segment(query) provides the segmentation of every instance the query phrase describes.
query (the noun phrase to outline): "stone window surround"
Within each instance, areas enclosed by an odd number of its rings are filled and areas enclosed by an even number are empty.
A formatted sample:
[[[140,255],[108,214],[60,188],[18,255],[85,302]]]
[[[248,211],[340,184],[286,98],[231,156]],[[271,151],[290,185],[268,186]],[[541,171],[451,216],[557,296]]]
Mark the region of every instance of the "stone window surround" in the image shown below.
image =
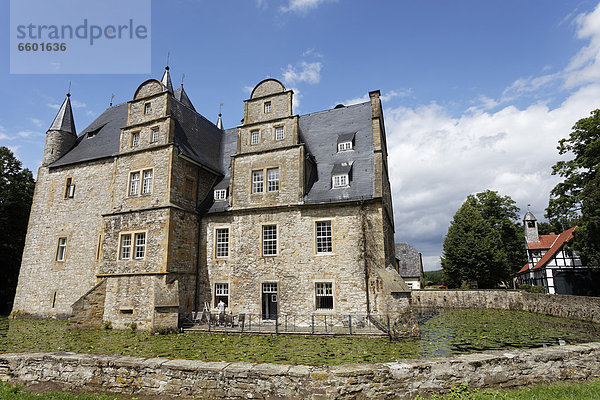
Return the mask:
[[[335,255],[334,238],[334,222],[335,218],[318,218],[313,220],[313,238],[314,236],[313,247],[314,245],[313,251],[315,255],[320,256]],[[317,252],[317,222],[325,222],[330,221],[331,233],[331,248],[332,248],[331,252]]]
[[[143,108],[144,115],[149,115],[151,113],[152,109],[152,102],[148,101],[149,102],[145,102]]]
[[[278,192],[280,188],[280,181],[279,168],[277,167],[275,168],[270,168],[266,169],[266,180],[267,192]]]
[[[260,129],[250,130],[249,141],[249,145],[253,146],[256,145],[260,144],[261,135],[260,133]],[[253,135],[256,134],[256,136]],[[256,139],[256,140],[253,139],[257,138]]]
[[[275,138],[274,136],[275,141],[280,141],[285,139],[285,126],[283,125],[277,125],[273,127],[275,134]],[[280,129],[281,129],[281,136],[279,139],[277,136],[277,130]]]
[[[160,128],[159,126],[155,126],[150,128],[150,143],[156,143],[159,141],[160,137]],[[155,134],[156,132],[156,136]]]
[[[250,184],[249,193],[252,194],[279,193],[281,189],[280,170],[279,165],[275,166],[273,165],[271,166],[267,166],[263,168],[252,169],[250,173]],[[278,190],[274,190],[268,191],[268,170],[278,169]],[[262,172],[262,191],[254,191],[254,172]]]
[[[250,193],[253,194],[260,194],[264,193],[264,177],[265,173],[264,169],[259,169],[255,170],[251,170],[250,187]],[[260,179],[255,179],[255,175],[258,178],[260,175]]]
[[[272,104],[270,100],[264,102],[264,113],[270,113],[272,108]]]
[[[132,231],[123,231],[119,233],[117,255],[117,261],[135,261],[144,260],[147,252],[148,238],[148,234],[147,230],[134,230]],[[136,247],[136,239],[139,234],[145,234],[144,257],[137,258],[135,257]],[[130,235],[131,239],[130,244],[130,252],[128,258],[122,258],[122,237],[126,235]]]
[[[55,254],[55,258],[54,258],[56,262],[65,262],[67,254],[68,241],[68,237],[66,236],[59,236],[57,240],[57,245]]]
[[[151,195],[153,192],[154,181],[154,177],[153,168],[146,168],[142,169],[134,170],[129,171],[129,177],[127,189],[128,197],[145,196]],[[144,174],[147,171],[152,171],[151,185],[149,190],[150,191],[146,193],[142,193],[143,190]],[[133,192],[131,187],[133,175],[138,173],[139,177],[137,185],[137,189]]]
[[[140,130],[136,130],[136,131],[131,132],[130,141],[130,147],[135,147],[139,146],[140,142],[141,135],[141,131]]]
[[[316,312],[323,313],[334,313],[336,308],[336,301],[335,297],[336,287],[336,283],[335,279],[312,279],[313,292],[312,290],[313,295],[314,309]],[[316,293],[317,295],[317,283],[330,283],[332,288],[332,309],[324,308],[317,308]]]
[[[223,260],[228,259],[231,253],[231,230],[230,225],[223,225],[219,224],[214,226],[213,231],[214,244],[213,247],[213,259],[218,260]],[[217,230],[227,229],[228,230],[228,234],[227,251],[228,255],[226,256],[217,256],[217,247],[218,243],[217,238]]]
[[[214,291],[213,292],[213,298],[214,308],[218,307],[218,304],[217,297],[227,297],[226,307],[229,307],[230,290],[231,286],[230,282],[227,280],[216,280],[215,282],[214,280],[212,287]],[[226,285],[227,293],[228,294],[217,294],[217,285]]]
[[[74,198],[75,185],[73,182],[73,177],[71,176],[67,176],[65,180],[65,189],[64,198],[67,199]]]
[[[279,224],[270,222],[260,223],[260,257],[275,257],[279,255],[279,239],[280,235],[279,228]],[[264,233],[264,229],[268,226],[275,226],[275,239],[270,241],[274,241],[275,245],[275,254],[265,254],[264,244],[265,242]]]

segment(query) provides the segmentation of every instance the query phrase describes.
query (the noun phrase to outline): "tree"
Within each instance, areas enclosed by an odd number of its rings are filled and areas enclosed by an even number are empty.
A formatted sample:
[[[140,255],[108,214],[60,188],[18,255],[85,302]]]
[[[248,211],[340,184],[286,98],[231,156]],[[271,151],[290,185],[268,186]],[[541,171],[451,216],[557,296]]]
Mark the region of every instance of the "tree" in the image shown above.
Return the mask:
[[[552,191],[546,215],[552,223],[561,225],[563,229],[578,224],[580,228],[574,232],[573,248],[578,251],[584,264],[599,267],[600,253],[598,238],[600,234],[600,227],[598,222],[600,218],[600,196],[598,192],[600,164],[600,108],[591,112],[591,116],[579,120],[573,127],[569,138],[564,138],[559,141],[558,149],[560,156],[571,152],[575,158],[565,161],[559,161],[554,165],[552,174],[561,176],[564,180],[555,186]]]
[[[22,169],[22,164],[7,147],[1,146],[0,151],[0,257],[3,267],[3,278],[0,283],[0,313],[7,314],[11,309],[18,278],[32,200],[34,188],[34,180],[31,171],[27,169]]]
[[[526,253],[524,247],[524,231],[520,221],[520,210],[510,196],[501,196],[495,191],[487,190],[468,197],[484,219],[490,224],[493,229],[499,233],[501,247],[505,253],[507,258],[506,270],[511,272],[513,276],[527,261]]]
[[[507,257],[502,247],[500,234],[486,221],[478,210],[473,198],[468,198],[454,216],[443,244],[443,255],[441,261],[446,283],[451,287],[459,287],[471,281],[477,281],[479,288],[492,288],[499,282],[510,278],[510,271],[506,269]]]

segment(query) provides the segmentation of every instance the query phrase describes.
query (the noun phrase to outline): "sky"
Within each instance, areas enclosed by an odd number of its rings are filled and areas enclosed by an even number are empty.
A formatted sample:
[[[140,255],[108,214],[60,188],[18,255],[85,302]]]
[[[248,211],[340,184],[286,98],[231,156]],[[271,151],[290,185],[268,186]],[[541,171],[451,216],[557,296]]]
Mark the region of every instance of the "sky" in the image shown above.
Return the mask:
[[[568,136],[575,122],[600,106],[600,6],[597,1],[533,0],[411,0],[245,0],[233,1],[175,0],[151,3],[151,74],[9,74],[9,29],[0,32],[0,49],[4,55],[0,68],[0,146],[8,146],[35,175],[41,161],[46,132],[70,87],[76,130],[81,131],[107,107],[113,94],[115,104],[131,100],[138,85],[150,77],[161,78],[168,56],[173,86],[179,86],[185,73],[184,86],[197,111],[215,122],[221,102],[225,128],[237,126],[243,115],[243,101],[258,82],[272,76],[294,91],[294,113],[303,114],[329,109],[340,103],[347,105],[368,100],[368,91],[381,89],[388,143],[390,179],[393,193],[396,242],[408,242],[422,253],[425,270],[439,269],[443,240],[453,216],[468,195],[490,189],[514,199],[524,215],[528,207],[542,221],[550,191],[560,179],[551,174],[553,163],[570,155],[560,156],[556,148],[559,140]],[[9,27],[9,1],[0,1],[0,21]],[[106,57],[125,57],[117,53]]]

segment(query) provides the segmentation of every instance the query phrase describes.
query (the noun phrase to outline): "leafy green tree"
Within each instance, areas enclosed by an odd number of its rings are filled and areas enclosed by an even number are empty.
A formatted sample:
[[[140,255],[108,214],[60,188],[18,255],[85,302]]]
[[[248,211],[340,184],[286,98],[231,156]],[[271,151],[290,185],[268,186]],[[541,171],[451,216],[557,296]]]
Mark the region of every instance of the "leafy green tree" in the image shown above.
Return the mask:
[[[600,108],[591,112],[591,116],[579,120],[573,127],[570,136],[559,141],[558,149],[560,156],[569,153],[575,156],[571,159],[558,161],[553,167],[552,175],[558,175],[564,179],[552,189],[546,215],[553,224],[560,225],[563,230],[574,225],[581,227],[574,232],[573,248],[578,251],[584,264],[598,267],[600,263],[600,251],[599,246],[600,227],[598,222],[600,218],[600,203],[598,190],[600,169]]]
[[[0,151],[0,257],[3,267],[3,278],[0,282],[0,313],[5,314],[10,312],[17,283],[23,249],[33,195],[34,187],[34,180],[31,171],[27,169],[22,169],[22,164],[7,147],[1,146]]]
[[[483,217],[477,208],[473,198],[468,198],[454,216],[443,244],[443,254],[441,261],[446,283],[451,287],[459,287],[472,281],[477,281],[479,288],[493,288],[500,281],[507,280],[510,276],[510,272],[507,268],[507,256],[502,248],[500,234]]]
[[[487,190],[468,197],[484,219],[490,224],[493,229],[499,233],[501,247],[505,253],[507,258],[506,270],[514,274],[523,266],[527,259],[524,247],[524,230],[520,221],[520,210],[510,196],[501,196],[495,191]]]

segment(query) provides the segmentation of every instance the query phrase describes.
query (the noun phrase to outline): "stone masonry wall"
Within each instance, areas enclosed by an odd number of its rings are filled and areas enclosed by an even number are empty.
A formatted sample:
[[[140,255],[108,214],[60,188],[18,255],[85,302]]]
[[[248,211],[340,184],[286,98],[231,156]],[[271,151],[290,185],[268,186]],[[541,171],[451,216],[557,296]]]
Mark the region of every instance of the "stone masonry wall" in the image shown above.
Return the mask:
[[[355,399],[359,398],[386,399],[411,399],[418,395],[444,392],[464,382],[471,388],[505,388],[573,379],[581,380],[600,376],[600,342],[576,345],[522,350],[494,351],[442,358],[406,360],[382,364],[361,364],[330,366],[317,366],[213,362],[156,358],[150,359],[122,356],[87,355],[70,353],[0,354],[0,380],[23,384],[43,384],[49,381],[66,389],[81,391],[107,390],[127,394],[212,399],[248,398],[265,399]]]
[[[600,298],[596,297],[539,294],[508,290],[470,290],[466,291],[456,290],[414,290],[412,294],[412,306],[430,309],[442,308],[447,309],[496,309],[519,310],[557,316],[566,318],[590,321],[600,324]]]
[[[333,282],[335,313],[367,313],[364,272],[364,259],[361,254],[362,238],[359,205],[342,205],[336,204],[331,206],[284,208],[265,213],[261,210],[241,211],[218,215],[207,215],[202,218],[201,233],[201,270],[206,270],[208,274],[199,292],[206,295],[200,302],[207,301],[214,307],[214,283],[229,283],[230,309],[235,313],[239,312],[256,314],[261,312],[261,282],[279,282],[279,313],[309,314],[315,311],[315,282]],[[326,254],[315,254],[315,222],[319,220],[330,220],[332,225],[333,252]],[[278,252],[276,256],[262,256],[262,228],[265,224],[278,226]],[[229,258],[215,258],[215,230],[222,227],[229,227]]]
[[[104,279],[73,304],[73,312],[69,319],[69,325],[76,328],[101,328],[103,321],[104,309],[106,293],[106,279]]]
[[[76,168],[65,167],[50,169],[43,167],[39,169],[16,295],[12,313],[24,313],[48,316],[57,315],[70,315],[71,305],[97,283],[96,274],[98,262],[98,248],[102,231],[102,214],[111,209],[111,201],[113,166],[113,158],[80,165]],[[67,245],[64,261],[55,261],[59,237],[67,237]],[[65,198],[65,183],[67,177],[71,177],[75,188],[74,198]]]

